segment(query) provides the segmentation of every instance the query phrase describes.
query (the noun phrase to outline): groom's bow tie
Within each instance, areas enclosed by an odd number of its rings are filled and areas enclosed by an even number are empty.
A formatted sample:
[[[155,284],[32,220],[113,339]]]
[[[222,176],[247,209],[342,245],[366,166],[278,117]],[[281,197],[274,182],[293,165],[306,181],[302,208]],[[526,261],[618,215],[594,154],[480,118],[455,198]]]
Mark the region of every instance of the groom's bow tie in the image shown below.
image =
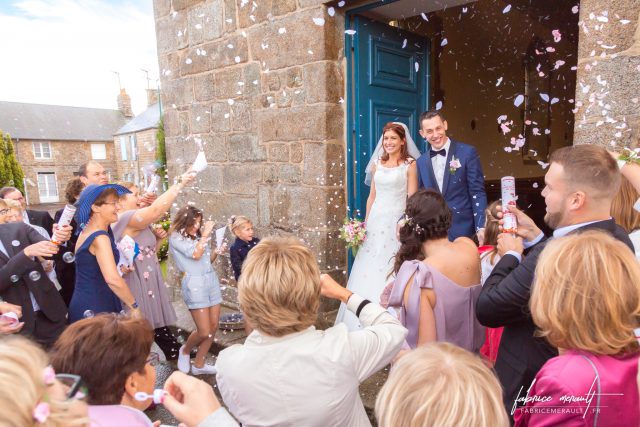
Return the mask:
[[[430,150],[430,157],[432,158],[438,155],[440,155],[446,157],[446,150],[444,149],[442,149],[438,151]]]

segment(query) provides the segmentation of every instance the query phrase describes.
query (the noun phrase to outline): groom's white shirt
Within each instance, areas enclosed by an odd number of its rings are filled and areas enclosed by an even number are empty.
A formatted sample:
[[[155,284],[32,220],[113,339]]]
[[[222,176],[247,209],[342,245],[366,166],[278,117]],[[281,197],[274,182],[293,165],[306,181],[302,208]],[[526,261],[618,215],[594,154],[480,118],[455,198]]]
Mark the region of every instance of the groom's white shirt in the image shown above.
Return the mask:
[[[443,188],[444,175],[446,167],[446,162],[449,150],[451,143],[451,141],[448,137],[446,142],[443,148],[445,151],[445,156],[438,155],[430,158],[432,165],[434,174],[441,193]],[[432,147],[429,148],[432,149]]]

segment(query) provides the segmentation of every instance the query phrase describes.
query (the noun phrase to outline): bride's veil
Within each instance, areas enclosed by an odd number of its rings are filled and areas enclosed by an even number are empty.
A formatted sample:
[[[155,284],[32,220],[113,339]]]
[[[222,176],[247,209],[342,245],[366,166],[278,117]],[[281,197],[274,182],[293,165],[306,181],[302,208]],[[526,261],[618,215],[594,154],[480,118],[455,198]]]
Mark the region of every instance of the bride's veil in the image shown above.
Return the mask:
[[[373,166],[377,160],[381,157],[383,150],[382,144],[384,133],[380,138],[376,147],[366,167],[365,172],[365,184],[369,186],[371,185],[372,177],[372,170]],[[392,122],[400,125],[405,129],[406,140],[408,152],[410,156],[417,160],[421,154],[414,141],[411,136],[410,132],[405,124],[400,122]]]

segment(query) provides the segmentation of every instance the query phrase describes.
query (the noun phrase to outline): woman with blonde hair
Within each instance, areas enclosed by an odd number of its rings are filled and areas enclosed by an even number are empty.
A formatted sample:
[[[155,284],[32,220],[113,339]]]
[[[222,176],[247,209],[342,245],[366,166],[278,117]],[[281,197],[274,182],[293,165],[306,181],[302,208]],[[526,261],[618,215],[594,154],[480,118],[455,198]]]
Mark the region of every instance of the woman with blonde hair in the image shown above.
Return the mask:
[[[539,334],[560,350],[560,355],[547,361],[538,373],[528,392],[521,393],[521,398],[529,397],[527,404],[515,411],[516,426],[564,425],[637,426],[640,418],[640,404],[637,379],[640,348],[633,331],[640,326],[640,266],[626,246],[608,234],[597,231],[586,231],[554,240],[546,246],[538,261],[530,303],[531,316],[539,329]],[[536,395],[545,399],[533,399]]]
[[[72,375],[57,375],[51,367],[44,351],[35,344],[22,337],[7,337],[0,340],[0,425],[7,427],[24,427],[28,426],[51,427],[84,426],[88,425],[87,406],[83,401],[85,395],[80,377]]]
[[[611,215],[617,224],[627,231],[634,247],[636,258],[640,260],[640,212],[633,208],[640,196],[628,179],[623,176],[621,182],[620,189],[612,201],[611,210]]]
[[[315,256],[308,247],[295,238],[265,238],[248,254],[238,286],[238,297],[244,316],[254,329],[243,345],[234,345],[220,352],[216,365],[218,369],[217,382],[225,403],[236,418],[244,425],[274,426],[279,425],[304,426],[370,426],[358,389],[359,384],[371,375],[386,366],[398,352],[407,333],[398,321],[383,308],[342,287],[327,275],[321,276]],[[364,326],[362,331],[349,332],[346,325],[340,324],[323,331],[315,330],[314,324],[317,318],[321,295],[342,301]]]
[[[411,351],[402,357],[392,370],[387,381],[376,398],[375,413],[380,427],[427,427],[431,426],[446,427],[451,426],[506,427],[510,424],[502,402],[501,387],[496,377],[480,358],[461,348],[449,343],[430,343]]]

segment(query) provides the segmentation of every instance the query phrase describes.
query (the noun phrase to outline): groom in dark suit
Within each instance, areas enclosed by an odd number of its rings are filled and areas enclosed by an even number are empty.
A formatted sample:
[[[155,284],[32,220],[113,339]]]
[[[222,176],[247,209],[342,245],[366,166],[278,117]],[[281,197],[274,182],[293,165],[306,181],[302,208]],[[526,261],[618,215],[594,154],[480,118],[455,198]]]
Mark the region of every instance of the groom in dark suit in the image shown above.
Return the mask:
[[[461,236],[472,238],[479,231],[484,228],[485,216],[484,212],[487,205],[487,199],[484,187],[484,177],[478,153],[474,147],[451,139],[446,134],[448,127],[447,122],[439,111],[430,111],[420,114],[420,134],[430,145],[430,149],[417,160],[419,187],[434,189],[442,194],[452,212],[452,222],[448,238],[452,241]]]

